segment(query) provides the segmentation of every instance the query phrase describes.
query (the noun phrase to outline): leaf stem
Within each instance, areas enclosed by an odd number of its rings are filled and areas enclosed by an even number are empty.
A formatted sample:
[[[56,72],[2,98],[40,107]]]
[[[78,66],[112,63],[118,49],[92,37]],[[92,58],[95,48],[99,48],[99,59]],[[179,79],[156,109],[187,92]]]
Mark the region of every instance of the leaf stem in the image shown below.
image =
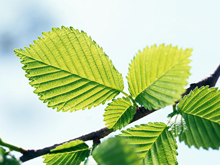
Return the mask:
[[[177,112],[176,104],[174,104],[173,107],[173,112]]]
[[[10,144],[8,143],[3,142],[1,138],[0,139],[0,145],[8,148],[12,151],[16,151],[22,153],[24,153],[28,151],[24,149]]]
[[[127,92],[121,91],[121,93],[125,95],[127,97],[129,97],[129,94],[125,93]]]
[[[133,102],[134,106],[138,107],[137,102],[131,97],[132,96],[126,93],[127,92],[122,91],[123,94]]]

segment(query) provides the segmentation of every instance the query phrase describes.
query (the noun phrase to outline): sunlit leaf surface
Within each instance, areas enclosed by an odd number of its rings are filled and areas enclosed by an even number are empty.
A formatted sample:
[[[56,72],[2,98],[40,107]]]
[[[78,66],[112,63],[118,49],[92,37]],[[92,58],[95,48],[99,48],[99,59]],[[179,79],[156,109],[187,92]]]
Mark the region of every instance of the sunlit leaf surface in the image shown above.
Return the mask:
[[[136,111],[134,105],[133,107],[131,101],[127,98],[122,97],[124,98],[119,98],[108,104],[109,105],[105,108],[104,119],[104,120],[109,129],[113,128],[114,130],[121,129],[121,128],[126,126],[132,119]]]
[[[185,142],[190,148],[193,144],[196,148],[203,147],[204,149],[208,149],[210,147],[214,149],[219,149],[220,143],[220,91],[216,88],[208,88],[208,86],[199,88],[197,88],[188,95],[183,98],[180,102],[177,107],[179,112],[182,116],[183,120],[184,119],[187,126],[186,130],[181,132],[179,136],[179,140]]]
[[[52,32],[43,33],[43,37],[39,37],[38,41],[34,41],[34,45],[30,45],[30,48],[20,49],[14,50],[16,55],[22,60],[23,68],[26,72],[26,76],[31,80],[30,84],[37,89],[34,92],[40,96],[40,100],[47,102],[49,107],[55,108],[59,111],[73,111],[81,109],[90,108],[104,103],[108,100],[110,100],[120,93],[124,89],[123,79],[120,73],[116,70],[108,56],[103,51],[85,32],[76,30],[73,28],[62,27],[61,29],[53,27]]]
[[[50,152],[49,154],[43,156],[44,160],[45,158],[44,163],[46,163],[48,165],[59,165],[63,164],[68,165],[79,165],[83,160],[84,162],[85,158],[89,156],[90,151],[87,145],[83,141],[77,140],[75,141],[69,142],[57,147],[51,151]]]
[[[150,110],[162,108],[168,105],[174,104],[178,100],[181,98],[181,94],[185,91],[183,87],[187,85],[186,79],[188,78],[190,74],[189,72],[190,68],[188,65],[190,61],[189,58],[191,55],[192,49],[181,50],[176,47],[162,45],[158,46],[155,45],[151,47],[147,47],[141,52],[139,51],[132,61],[130,65],[128,75],[127,77],[129,86],[129,90],[131,94],[136,100],[140,104],[144,106],[145,108]]]
[[[172,164],[173,165],[177,164],[176,154],[177,156],[176,147],[177,149],[176,141],[173,136],[171,132],[168,131],[168,127],[163,123],[149,123],[147,124],[143,124],[134,128],[132,128],[121,132],[123,133],[118,136],[125,138],[127,140],[129,144],[135,147],[138,154],[143,160],[144,164],[149,165],[158,165],[162,164],[164,165],[168,165]]]

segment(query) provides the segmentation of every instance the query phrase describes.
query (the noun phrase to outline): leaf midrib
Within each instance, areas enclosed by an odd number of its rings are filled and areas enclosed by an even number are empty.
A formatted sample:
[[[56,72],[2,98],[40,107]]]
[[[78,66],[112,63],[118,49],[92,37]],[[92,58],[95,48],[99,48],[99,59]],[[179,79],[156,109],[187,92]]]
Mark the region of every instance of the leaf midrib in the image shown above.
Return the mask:
[[[35,58],[29,56],[17,50],[14,51],[18,54],[20,54],[31,59],[44,64],[48,66],[50,66],[63,71],[68,73],[72,75],[78,76],[83,79],[85,79],[89,81],[97,83],[106,87],[109,88],[116,90],[120,92],[121,92],[123,91],[118,89],[111,87],[113,86],[108,86],[104,84],[102,84],[96,81],[88,79],[89,78],[85,78],[80,75],[78,75],[74,73],[72,73],[72,72],[68,70],[64,70],[63,68],[60,68],[56,66],[49,64],[43,61],[38,60]]]
[[[58,150],[51,151],[50,155],[51,154],[58,154],[56,155],[60,154],[64,154],[75,153],[86,151],[90,149],[87,147],[88,148],[83,148],[71,151],[64,151],[69,149],[72,147],[69,148],[65,148]]]
[[[165,75],[171,70],[173,69],[171,68],[173,68],[179,64],[183,62],[182,61],[186,60],[187,56],[183,56],[185,57],[183,58],[174,65],[172,66],[165,72],[160,76],[153,81],[153,82],[146,86],[146,88],[141,91],[136,97],[136,98],[143,92],[148,89],[160,79]]]
[[[146,152],[148,153],[151,148],[155,143],[164,131],[165,130],[167,126],[163,126],[165,127],[159,132],[162,132],[158,135],[160,136],[157,136],[155,141],[152,143],[150,149]]]
[[[124,110],[122,114],[119,115],[119,118],[116,121],[115,124],[112,126],[112,128],[115,127],[117,124],[120,124],[118,123],[119,120],[122,119],[122,117],[129,109],[133,105],[129,106],[125,111]],[[123,122],[123,125],[124,125],[124,122]],[[122,124],[121,124],[122,125]],[[120,126],[119,126],[120,127]],[[123,127],[123,126],[122,127]]]
[[[207,120],[214,123],[219,124],[218,122],[210,119],[211,118],[206,118],[199,116],[195,114],[188,113],[184,112],[180,112],[183,117],[183,114],[191,115],[202,119],[205,120]]]
[[[151,142],[150,145],[150,149],[146,150],[144,150],[146,153],[144,157],[146,156],[146,155],[155,143],[164,131],[167,127],[167,125],[165,125],[162,127],[164,128],[157,132],[160,132],[159,136],[154,136],[156,137],[154,142]],[[140,136],[136,136],[129,132],[125,132],[128,133],[129,133],[131,137],[135,137],[133,136],[138,137]],[[154,125],[150,125],[151,127],[155,127]],[[160,127],[161,129],[161,126],[156,126],[156,127]],[[154,130],[148,130],[150,132]],[[136,145],[135,142],[134,144]],[[144,144],[143,142],[142,144]]]

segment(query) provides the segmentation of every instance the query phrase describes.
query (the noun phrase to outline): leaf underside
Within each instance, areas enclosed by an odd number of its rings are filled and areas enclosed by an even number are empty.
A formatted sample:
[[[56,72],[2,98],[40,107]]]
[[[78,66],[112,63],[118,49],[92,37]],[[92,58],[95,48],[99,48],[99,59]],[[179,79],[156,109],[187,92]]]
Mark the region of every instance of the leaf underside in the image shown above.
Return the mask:
[[[131,94],[139,104],[143,105],[145,108],[150,110],[162,108],[168,105],[174,104],[178,100],[181,98],[181,94],[185,91],[183,87],[188,84],[186,80],[190,74],[189,72],[190,68],[188,65],[190,61],[188,58],[191,56],[192,49],[181,50],[176,47],[161,45],[158,47],[155,45],[149,48],[147,47],[141,52],[139,51],[132,61],[130,65],[128,75],[127,77],[129,86],[129,90]]]
[[[84,162],[85,158],[89,156],[90,152],[90,151],[87,145],[83,141],[77,140],[75,141],[69,142],[57,147],[54,149],[48,154],[43,156],[44,160],[45,158],[44,163],[46,163],[48,165],[58,165],[62,164],[69,165],[79,165],[83,160]]]
[[[180,102],[177,107],[180,114],[181,114],[185,121],[187,126],[187,129],[181,132],[179,136],[179,140],[185,142],[190,148],[193,144],[196,148],[202,147],[207,150],[210,147],[214,149],[219,149],[220,143],[220,91],[215,88],[208,88],[208,86],[205,87],[197,88],[188,95],[183,98]]]
[[[109,129],[113,129],[112,128],[115,130],[120,129],[126,126],[132,119],[136,111],[134,106],[132,106],[132,104],[128,98],[123,98],[125,97],[121,98],[119,98],[112,101],[114,102],[109,103],[107,107],[105,108],[105,112],[103,116],[104,116],[105,125],[107,125]]]
[[[93,157],[99,165],[136,165],[140,164],[140,160],[138,156],[135,152],[133,147],[128,145],[123,139],[119,138],[109,138],[109,139],[101,143],[92,153]]]
[[[57,108],[57,111],[72,111],[89,108],[100,104],[104,104],[107,100],[110,100],[120,93],[124,88],[122,75],[116,70],[108,56],[103,51],[86,33],[82,31],[80,32],[71,27],[71,28],[62,27],[61,29],[57,28],[52,28],[52,32],[43,33],[43,37],[39,37],[38,41],[34,41],[34,45],[30,45],[30,48],[20,49],[14,50],[15,54],[22,60],[23,68],[26,72],[26,77],[29,78],[31,86],[37,89],[33,92],[40,96],[40,100],[48,103],[48,107]]]
[[[149,165],[158,165],[162,164],[167,165],[171,164],[173,165],[177,164],[176,154],[177,155],[176,149],[177,147],[176,142],[171,132],[169,132],[167,126],[163,123],[147,123],[149,124],[144,124],[127,130],[122,132],[119,136],[127,139],[128,143],[136,148],[137,152],[139,155],[143,160],[144,164]]]

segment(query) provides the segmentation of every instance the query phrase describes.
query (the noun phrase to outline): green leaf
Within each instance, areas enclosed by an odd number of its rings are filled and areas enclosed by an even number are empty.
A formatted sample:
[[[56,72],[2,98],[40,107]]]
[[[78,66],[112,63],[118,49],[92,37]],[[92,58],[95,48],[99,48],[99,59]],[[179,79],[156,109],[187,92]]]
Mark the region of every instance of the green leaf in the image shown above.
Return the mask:
[[[73,165],[79,165],[83,160],[84,162],[85,158],[89,156],[90,152],[90,151],[87,144],[86,145],[83,141],[77,140],[75,141],[69,142],[59,146],[52,150],[51,150],[49,154],[43,156],[44,160],[44,163],[47,163],[47,165],[58,165],[62,164],[69,165],[75,164]]]
[[[122,139],[117,137],[118,138],[110,138],[107,140],[103,142],[93,151],[92,155],[93,157],[99,165],[136,165],[140,164],[140,160],[138,156],[135,152],[135,148],[127,144],[127,142]]]
[[[30,48],[25,48],[25,50],[19,49],[14,50],[15,54],[21,59],[24,65],[23,69],[27,72],[26,77],[29,78],[31,86],[37,88],[34,92],[40,96],[40,100],[48,103],[48,107],[57,108],[57,111],[72,111],[89,108],[100,104],[104,104],[107,100],[110,100],[120,93],[124,88],[122,75],[116,70],[108,56],[103,51],[86,33],[82,31],[80,32],[71,27],[71,28],[62,27],[61,29],[53,27],[52,32],[43,33],[43,37],[39,37],[39,40],[34,41],[34,45],[30,45]]]
[[[202,87],[199,89],[197,88],[188,95],[183,98],[179,103],[177,107],[180,114],[181,114],[185,121],[187,126],[187,130],[183,131],[179,136],[179,140],[185,142],[190,148],[193,144],[196,148],[203,147],[204,149],[208,149],[210,147],[214,149],[219,149],[220,143],[220,91],[215,88],[208,88],[208,86],[204,87]]]
[[[105,109],[104,117],[105,125],[107,125],[109,129],[113,129],[112,128],[115,130],[120,129],[128,124],[129,124],[133,117],[136,111],[135,110],[135,106],[132,106],[132,104],[128,98],[126,98],[122,97],[124,98],[119,98],[108,104],[108,105]]]
[[[4,148],[0,147],[0,165],[20,165],[20,163],[14,156],[9,153],[11,152],[6,152],[6,150]]]
[[[178,100],[181,98],[181,94],[185,91],[183,87],[188,84],[186,80],[190,74],[189,72],[190,68],[188,65],[190,61],[188,58],[191,56],[192,49],[181,50],[176,47],[161,45],[158,47],[155,45],[149,48],[147,47],[141,52],[139,51],[136,56],[131,62],[127,78],[129,86],[129,90],[131,94],[139,104],[143,105],[145,108],[150,110],[162,108],[168,105],[174,104]]]
[[[150,165],[158,165],[162,164],[164,165],[177,164],[176,154],[177,155],[176,149],[177,147],[176,142],[171,132],[168,131],[168,127],[163,123],[149,123],[147,124],[143,124],[134,128],[132,128],[122,132],[119,136],[127,139],[129,144],[135,147],[137,152],[139,155],[143,160],[145,164]]]

